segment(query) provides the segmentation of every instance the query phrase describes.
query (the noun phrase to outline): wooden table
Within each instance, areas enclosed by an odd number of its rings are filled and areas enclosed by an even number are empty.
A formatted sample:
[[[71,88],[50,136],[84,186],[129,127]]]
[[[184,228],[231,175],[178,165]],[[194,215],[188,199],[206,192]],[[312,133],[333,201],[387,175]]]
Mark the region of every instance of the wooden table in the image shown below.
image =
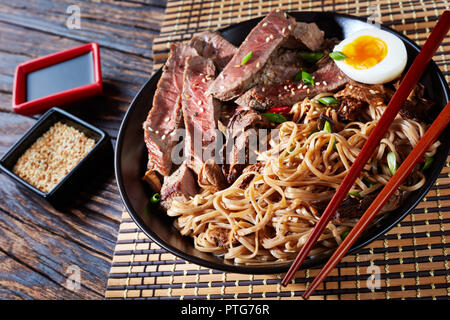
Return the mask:
[[[27,60],[94,41],[100,44],[104,95],[63,108],[111,134],[114,145],[121,121],[132,99],[140,87],[152,74],[152,41],[159,33],[160,25],[163,19],[166,0],[140,0],[124,1],[104,0],[100,3],[92,1],[52,0],[0,0],[0,157],[34,124],[38,116],[28,117],[13,113],[11,106],[13,77],[16,65]],[[103,297],[123,207],[115,181],[111,164],[105,167],[81,193],[75,202],[62,212],[55,209],[18,186],[4,174],[0,174],[0,299],[99,299]],[[72,4],[78,5],[81,13],[81,29],[69,29],[65,24],[70,15],[67,11]],[[68,279],[74,267],[80,269],[81,287],[77,290],[70,290]]]

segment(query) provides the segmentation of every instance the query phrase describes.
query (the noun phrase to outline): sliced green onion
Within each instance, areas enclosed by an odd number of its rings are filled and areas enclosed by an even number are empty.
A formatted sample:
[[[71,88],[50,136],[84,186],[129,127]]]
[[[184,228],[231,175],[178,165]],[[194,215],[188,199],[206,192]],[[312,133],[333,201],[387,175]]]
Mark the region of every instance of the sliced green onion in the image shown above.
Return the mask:
[[[307,72],[302,70],[301,74],[302,78],[302,82],[306,84],[309,84],[314,86],[314,82],[312,76]]]
[[[161,198],[159,193],[155,193],[155,195],[154,193],[150,200],[151,202],[151,203],[155,204],[160,202]]]
[[[314,63],[321,59],[324,55],[324,53],[318,52],[317,53],[311,52],[303,52],[299,53],[299,55],[302,59],[309,62]]]
[[[337,139],[333,137],[333,149],[336,149]]]
[[[300,82],[302,78],[302,74],[303,73],[299,72],[295,75],[294,81],[296,82]]]
[[[357,192],[350,192],[347,194],[349,194],[356,197],[361,198],[363,197]]]
[[[335,98],[331,96],[327,96],[329,97],[322,97],[318,99],[318,101],[325,105],[332,105],[339,104],[339,101]]]
[[[425,162],[423,166],[422,170],[426,170],[430,167],[433,162],[434,158],[433,160],[433,157],[425,157]]]
[[[393,175],[394,175],[397,170],[397,164],[396,157],[394,152],[389,152],[387,156],[387,161],[389,170],[392,176]]]
[[[264,116],[270,121],[276,123],[282,123],[288,120],[282,115],[278,113],[263,113]]]
[[[349,233],[349,231],[346,231],[341,234],[341,238],[342,240],[345,239],[346,235],[347,237]]]
[[[336,51],[329,53],[329,55],[333,60],[337,60],[338,61],[346,59],[348,57],[345,54],[339,51]]]
[[[376,184],[376,183],[372,181],[366,177],[364,177],[363,180],[364,183],[370,187],[371,187]]]
[[[241,62],[241,65],[243,65],[247,63],[252,57],[253,52],[251,51],[245,56],[244,56]]]
[[[331,133],[332,132],[331,125],[329,122],[330,121],[325,121],[324,127],[323,130],[329,133]]]

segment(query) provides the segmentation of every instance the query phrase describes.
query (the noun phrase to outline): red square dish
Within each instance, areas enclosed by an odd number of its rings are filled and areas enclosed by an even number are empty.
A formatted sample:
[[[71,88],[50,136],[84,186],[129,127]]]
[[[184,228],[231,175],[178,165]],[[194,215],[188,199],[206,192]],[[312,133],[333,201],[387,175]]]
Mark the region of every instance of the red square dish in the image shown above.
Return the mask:
[[[102,82],[99,47],[97,43],[90,43],[85,45],[55,53],[33,60],[25,62],[17,66],[14,79],[13,98],[13,109],[18,113],[25,115],[32,115],[37,113],[41,113],[52,107],[72,102],[84,98],[97,95],[102,92]]]

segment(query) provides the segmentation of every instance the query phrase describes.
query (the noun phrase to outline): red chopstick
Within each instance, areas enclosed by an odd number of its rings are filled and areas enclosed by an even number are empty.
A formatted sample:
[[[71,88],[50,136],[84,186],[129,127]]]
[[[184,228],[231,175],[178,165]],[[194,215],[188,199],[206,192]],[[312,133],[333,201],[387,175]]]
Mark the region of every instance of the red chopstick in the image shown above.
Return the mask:
[[[401,184],[408,176],[416,165],[422,158],[425,153],[446,127],[450,121],[450,103],[448,103],[412,151],[407,157],[396,172],[382,190],[357,223],[343,241],[302,296],[307,300],[313,292],[326,277],[346,253],[375,217]]]
[[[420,78],[426,67],[446,35],[450,27],[450,11],[445,11],[442,15],[419,53],[412,64],[376,126],[373,130],[358,156],[326,208],[324,212],[283,279],[281,283],[284,287],[288,284],[315,244],[335,212],[345,197],[359,175],[364,166],[372,155],[376,147],[382,138],[406,100],[409,94]]]

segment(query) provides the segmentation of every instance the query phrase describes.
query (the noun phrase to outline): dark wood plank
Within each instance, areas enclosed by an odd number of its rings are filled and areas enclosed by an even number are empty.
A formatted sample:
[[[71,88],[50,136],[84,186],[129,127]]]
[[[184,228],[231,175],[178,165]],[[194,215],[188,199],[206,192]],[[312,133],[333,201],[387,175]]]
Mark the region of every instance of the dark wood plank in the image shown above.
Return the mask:
[[[64,106],[71,112],[85,120],[107,131],[112,137],[116,137],[122,118],[135,94],[139,89],[152,74],[152,60],[144,57],[124,53],[120,51],[100,47],[104,91],[102,96],[78,102],[70,106]],[[2,97],[0,101],[0,111],[10,112],[12,108],[11,95],[15,69],[19,63],[55,52],[81,45],[82,42],[32,30],[21,27],[0,22],[0,41],[1,45],[0,50],[0,91]]]
[[[49,1],[12,1],[0,0],[0,138],[0,157],[34,124],[38,116],[26,117],[13,113],[11,106],[13,80],[15,67],[21,62],[88,42],[95,41],[100,44],[104,90],[101,96],[64,106],[68,111],[107,131],[113,137],[113,145],[123,116],[137,91],[152,73],[152,40],[158,33],[163,17],[166,0],[104,1],[100,2],[76,1],[81,8],[82,30],[70,30],[64,25],[68,16],[66,9],[75,2],[69,0]],[[0,299],[76,299],[103,298],[123,207],[116,185],[111,163],[105,164],[64,209],[56,209],[30,192],[17,185],[4,174],[0,174]],[[73,291],[66,287],[69,266],[79,266],[81,273],[81,290]]]
[[[62,0],[57,1],[27,0],[2,1],[0,8],[0,21],[23,26],[43,32],[81,41],[96,41],[103,47],[111,48],[149,58],[152,56],[151,52],[152,40],[154,36],[159,34],[159,26],[164,14],[164,8],[160,6],[154,6],[144,3],[125,1],[115,1],[101,2]],[[68,7],[75,4],[80,7],[81,17],[81,29],[68,29],[66,25],[67,18],[70,16],[66,11]]]

